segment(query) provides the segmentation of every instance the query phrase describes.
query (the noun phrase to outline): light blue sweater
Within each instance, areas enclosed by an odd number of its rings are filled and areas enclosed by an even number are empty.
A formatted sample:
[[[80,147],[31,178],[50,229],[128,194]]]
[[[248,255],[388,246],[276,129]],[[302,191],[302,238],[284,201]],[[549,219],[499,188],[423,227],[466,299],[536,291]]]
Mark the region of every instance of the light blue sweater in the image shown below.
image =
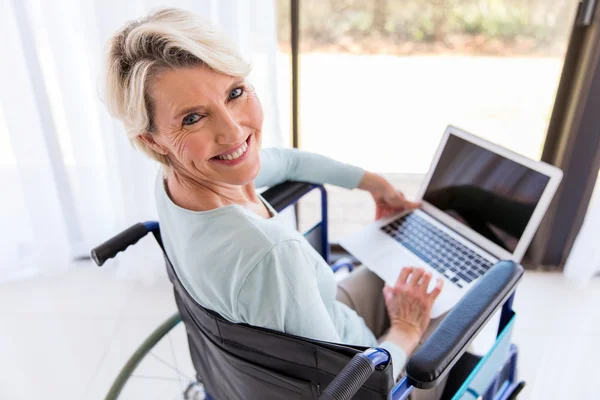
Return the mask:
[[[250,324],[305,337],[326,341],[367,346],[377,346],[377,340],[361,318],[350,308],[336,300],[337,283],[329,266],[300,233],[283,224],[274,210],[265,202],[274,217],[266,219],[239,205],[230,205],[204,212],[186,210],[174,204],[167,195],[160,172],[156,184],[156,199],[162,236],[166,251],[183,286],[199,304],[218,313],[230,321]],[[319,155],[288,149],[266,149],[261,152],[261,170],[255,181],[255,187],[271,186],[289,180],[327,183],[351,189],[358,185],[364,173],[362,169],[335,161]],[[406,353],[391,341],[380,344],[392,354],[395,376],[401,371],[406,361]]]

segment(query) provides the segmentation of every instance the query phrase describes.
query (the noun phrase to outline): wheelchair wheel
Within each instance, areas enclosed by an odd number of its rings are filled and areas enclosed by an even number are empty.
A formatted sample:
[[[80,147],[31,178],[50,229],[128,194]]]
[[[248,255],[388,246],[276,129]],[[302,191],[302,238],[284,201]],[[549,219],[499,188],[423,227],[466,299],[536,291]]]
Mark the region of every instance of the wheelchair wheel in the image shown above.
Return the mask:
[[[202,383],[197,381],[187,348],[180,343],[177,347],[174,341],[187,341],[186,333],[179,313],[175,313],[152,332],[138,348],[128,360],[113,383],[105,399],[110,400],[116,400],[150,398],[194,400],[203,400],[207,398]],[[158,374],[156,370],[162,371]]]

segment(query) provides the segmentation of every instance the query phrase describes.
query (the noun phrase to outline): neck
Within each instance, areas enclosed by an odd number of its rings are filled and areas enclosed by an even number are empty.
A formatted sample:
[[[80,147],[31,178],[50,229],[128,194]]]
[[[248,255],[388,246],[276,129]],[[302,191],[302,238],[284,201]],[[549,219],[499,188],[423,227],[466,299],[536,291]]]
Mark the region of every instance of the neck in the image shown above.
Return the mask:
[[[180,207],[194,211],[206,211],[229,205],[235,204],[243,206],[250,206],[254,204],[262,204],[255,190],[253,182],[243,185],[232,185],[210,182],[190,177],[184,176],[172,170],[166,177],[166,187],[171,200]]]

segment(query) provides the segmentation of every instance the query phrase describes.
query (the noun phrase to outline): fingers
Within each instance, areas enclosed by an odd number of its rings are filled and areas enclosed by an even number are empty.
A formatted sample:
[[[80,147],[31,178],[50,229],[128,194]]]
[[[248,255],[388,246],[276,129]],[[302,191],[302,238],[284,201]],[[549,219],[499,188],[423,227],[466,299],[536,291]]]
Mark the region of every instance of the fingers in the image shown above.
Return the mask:
[[[403,267],[400,274],[396,285],[400,284],[404,284],[406,283],[409,276],[413,271],[414,268],[410,267]]]
[[[404,267],[401,271],[398,279],[396,285],[406,284],[410,276],[409,285],[415,287],[422,285],[426,291],[432,277],[431,272],[427,272],[422,268],[408,267]]]
[[[384,204],[390,207],[395,210],[410,209],[418,208],[421,204],[418,202],[414,202],[407,200],[402,192],[398,191],[394,191],[387,194],[383,196],[383,200]]]
[[[419,282],[424,273],[424,269],[422,268],[415,268],[412,273],[410,280],[410,285],[414,287],[418,286],[419,284]]]
[[[385,204],[395,209],[402,208],[404,208],[406,201],[402,193],[397,191],[391,190],[383,197]]]
[[[437,280],[436,286],[433,290],[429,295],[429,296],[432,302],[433,301],[438,297],[442,290],[444,285],[444,279],[440,278],[439,278]]]
[[[419,202],[415,202],[406,200],[406,208],[411,209],[416,209],[420,207],[421,205],[421,203]]]
[[[406,198],[402,192],[397,192],[398,196],[401,200],[402,202],[402,206],[407,209],[415,209],[419,207],[420,207],[421,203],[419,202],[414,202],[407,199]]]
[[[393,288],[387,285],[385,285],[382,292],[383,292],[384,299],[386,302],[387,303],[392,299],[393,295]]]
[[[432,274],[429,272],[425,272],[422,277],[421,280],[420,284],[423,288],[425,292],[426,292],[432,277]]]

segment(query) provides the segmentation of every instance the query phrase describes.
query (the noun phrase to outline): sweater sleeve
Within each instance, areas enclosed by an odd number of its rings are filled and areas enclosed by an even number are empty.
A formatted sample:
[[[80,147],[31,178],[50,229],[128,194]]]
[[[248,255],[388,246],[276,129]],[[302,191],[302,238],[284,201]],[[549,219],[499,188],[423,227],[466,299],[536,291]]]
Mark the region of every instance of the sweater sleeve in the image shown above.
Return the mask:
[[[330,184],[350,189],[356,188],[364,175],[364,169],[337,161],[327,157],[312,153],[300,151],[296,149],[274,148],[269,148],[261,150],[261,169],[255,181],[255,187],[272,186],[287,180],[308,182],[322,184]]]

